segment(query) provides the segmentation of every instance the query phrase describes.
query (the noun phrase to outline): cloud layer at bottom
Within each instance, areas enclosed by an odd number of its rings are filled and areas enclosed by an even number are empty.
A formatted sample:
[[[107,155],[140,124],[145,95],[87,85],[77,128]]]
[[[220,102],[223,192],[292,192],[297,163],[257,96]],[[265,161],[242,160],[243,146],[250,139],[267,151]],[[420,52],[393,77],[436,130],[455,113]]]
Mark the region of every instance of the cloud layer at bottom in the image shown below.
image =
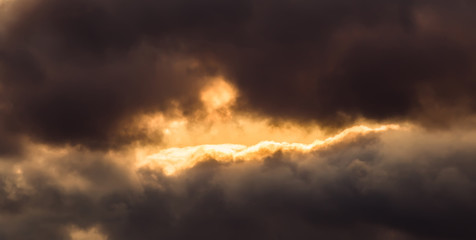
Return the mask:
[[[307,151],[277,151],[260,159],[231,161],[204,159],[193,166],[170,175],[153,165],[142,165],[138,169],[128,154],[90,152],[77,149],[51,151],[38,148],[29,159],[19,162],[2,162],[0,175],[0,239],[74,239],[81,235],[78,231],[90,232],[110,240],[135,239],[471,239],[476,233],[473,226],[476,221],[476,148],[476,130],[431,132],[413,128],[382,131],[356,132],[344,136],[322,147]]]

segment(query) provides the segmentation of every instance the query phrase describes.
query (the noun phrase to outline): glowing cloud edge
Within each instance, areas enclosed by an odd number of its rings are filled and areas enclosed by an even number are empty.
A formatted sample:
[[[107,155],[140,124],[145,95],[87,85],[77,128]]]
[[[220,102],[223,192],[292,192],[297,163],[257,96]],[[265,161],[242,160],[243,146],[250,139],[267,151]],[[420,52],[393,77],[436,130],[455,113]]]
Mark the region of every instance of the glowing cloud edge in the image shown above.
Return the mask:
[[[294,152],[307,153],[340,141],[355,134],[364,134],[392,130],[400,130],[405,128],[396,124],[390,124],[372,128],[364,125],[355,126],[344,130],[338,134],[323,140],[316,140],[309,144],[268,141],[263,141],[251,146],[236,144],[215,144],[217,145],[208,144],[192,146],[177,148],[178,147],[164,149],[154,154],[148,156],[143,160],[138,162],[136,167],[140,168],[145,167],[158,168],[162,168],[167,175],[171,175],[194,166],[200,162],[211,159],[221,162],[247,161],[263,159],[279,151],[286,152]]]

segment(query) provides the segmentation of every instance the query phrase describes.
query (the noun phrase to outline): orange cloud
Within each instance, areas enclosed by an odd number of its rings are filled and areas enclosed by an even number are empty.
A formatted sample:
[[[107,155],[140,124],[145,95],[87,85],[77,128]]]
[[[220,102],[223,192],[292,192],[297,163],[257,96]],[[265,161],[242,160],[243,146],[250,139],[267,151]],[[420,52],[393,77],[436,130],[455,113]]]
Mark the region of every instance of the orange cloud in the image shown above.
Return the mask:
[[[349,128],[334,136],[323,140],[317,140],[309,144],[268,141],[263,141],[257,144],[250,146],[235,144],[218,144],[214,145],[208,144],[177,148],[178,147],[164,149],[154,154],[148,156],[143,160],[138,162],[137,166],[142,167],[146,166],[160,168],[164,169],[165,173],[169,175],[181,170],[190,168],[201,161],[209,159],[214,159],[218,161],[225,162],[241,161],[258,160],[263,159],[279,151],[288,152],[310,152],[358,134],[364,134],[403,128],[398,125],[384,125],[373,128],[361,125]]]

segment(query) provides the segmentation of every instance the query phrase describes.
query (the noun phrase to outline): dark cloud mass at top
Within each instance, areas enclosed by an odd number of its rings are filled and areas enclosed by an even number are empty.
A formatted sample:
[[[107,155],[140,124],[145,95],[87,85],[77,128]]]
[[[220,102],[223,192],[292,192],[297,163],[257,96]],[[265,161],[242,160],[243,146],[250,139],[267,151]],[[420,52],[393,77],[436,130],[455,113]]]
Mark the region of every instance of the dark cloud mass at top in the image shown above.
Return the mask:
[[[428,125],[444,125],[452,120],[434,112],[448,107],[460,109],[459,116],[474,111],[475,76],[474,71],[476,34],[472,25],[476,6],[473,1],[419,1],[403,0],[381,1],[364,0],[356,1],[285,1],[246,0],[234,1],[202,0],[198,1],[181,0],[177,1],[74,0],[70,1],[50,0],[32,1],[24,0],[5,3],[0,40],[1,90],[1,123],[9,138],[22,133],[41,141],[57,144],[79,144],[94,148],[107,148],[121,145],[142,138],[136,133],[122,131],[133,115],[165,109],[173,98],[190,110],[196,107],[196,91],[202,77],[220,74],[236,84],[241,94],[240,109],[280,119],[312,120],[326,127],[343,127],[361,117],[373,120],[412,120]]]

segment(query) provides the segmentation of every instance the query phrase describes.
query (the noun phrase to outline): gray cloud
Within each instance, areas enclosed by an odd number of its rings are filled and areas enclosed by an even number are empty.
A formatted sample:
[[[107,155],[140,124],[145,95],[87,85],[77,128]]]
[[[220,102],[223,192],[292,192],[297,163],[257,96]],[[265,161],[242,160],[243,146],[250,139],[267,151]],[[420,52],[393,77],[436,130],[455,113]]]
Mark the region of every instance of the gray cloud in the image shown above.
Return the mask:
[[[96,153],[71,152],[60,157],[50,157],[47,166],[25,163],[22,181],[11,168],[2,172],[0,209],[4,217],[0,222],[0,236],[4,239],[68,239],[68,229],[73,225],[83,228],[98,227],[110,240],[129,239],[188,239],[193,238],[226,239],[313,239],[317,238],[342,239],[471,239],[474,233],[476,185],[473,143],[476,137],[475,132],[442,132],[438,133],[391,131],[352,137],[311,153],[279,153],[260,161],[225,163],[208,160],[175,176],[166,176],[158,169],[143,168],[135,172],[119,161]],[[86,187],[74,187],[79,182],[87,182]]]

